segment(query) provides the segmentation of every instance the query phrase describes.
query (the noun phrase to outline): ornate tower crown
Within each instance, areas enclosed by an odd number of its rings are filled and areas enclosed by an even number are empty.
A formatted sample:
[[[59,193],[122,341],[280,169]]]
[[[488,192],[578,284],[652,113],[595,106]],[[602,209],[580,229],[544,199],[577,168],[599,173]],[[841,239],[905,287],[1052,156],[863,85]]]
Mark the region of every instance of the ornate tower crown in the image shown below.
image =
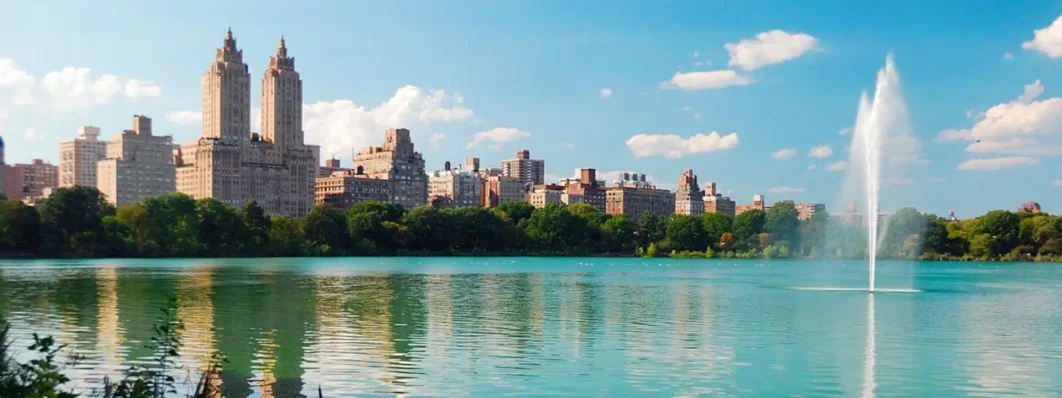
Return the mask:
[[[278,46],[276,55],[270,58],[269,65],[269,69],[280,70],[294,70],[294,58],[288,56],[287,52],[286,43],[282,34]]]

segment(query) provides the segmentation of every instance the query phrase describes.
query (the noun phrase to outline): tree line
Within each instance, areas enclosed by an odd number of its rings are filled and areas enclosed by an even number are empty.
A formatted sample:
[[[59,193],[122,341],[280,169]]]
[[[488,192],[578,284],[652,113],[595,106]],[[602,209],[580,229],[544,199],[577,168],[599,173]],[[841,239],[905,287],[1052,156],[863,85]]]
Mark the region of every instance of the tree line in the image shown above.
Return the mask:
[[[866,258],[866,227],[845,222],[822,212],[801,221],[792,202],[779,202],[766,211],[752,210],[733,217],[717,213],[694,216],[644,214],[636,220],[623,215],[607,215],[586,204],[537,208],[522,202],[509,202],[492,209],[476,207],[452,208],[419,207],[407,211],[400,206],[372,201],[360,202],[344,210],[320,204],[302,218],[268,216],[255,201],[236,208],[210,198],[195,200],[181,193],[164,194],[115,208],[94,187],[59,188],[53,196],[31,207],[19,201],[0,202],[0,251],[9,256],[53,257],[62,256],[103,257],[206,257],[411,255],[621,255],[741,258]],[[997,210],[975,218],[953,221],[907,208],[894,213],[882,226],[878,257],[939,260],[1062,261],[1062,218],[1042,213],[1019,213]]]

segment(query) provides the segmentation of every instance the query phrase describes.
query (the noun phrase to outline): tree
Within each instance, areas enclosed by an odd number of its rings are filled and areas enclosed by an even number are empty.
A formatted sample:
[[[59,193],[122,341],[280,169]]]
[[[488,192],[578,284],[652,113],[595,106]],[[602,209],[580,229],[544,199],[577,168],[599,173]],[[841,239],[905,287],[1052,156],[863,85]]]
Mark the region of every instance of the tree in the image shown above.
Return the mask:
[[[729,232],[725,232],[720,236],[718,244],[718,248],[721,250],[733,250],[735,245],[735,238],[733,233]]]
[[[634,227],[625,214],[622,214],[610,217],[602,224],[600,229],[603,238],[605,250],[609,252],[621,252],[628,253],[634,250],[634,236],[635,234]]]
[[[302,256],[306,254],[306,244],[298,220],[281,216],[273,216],[270,220],[270,230],[269,239],[272,250],[272,255],[289,257]]]
[[[637,243],[638,247],[647,247],[652,243],[659,242],[665,238],[666,230],[666,219],[649,212],[643,212],[638,221],[636,231]]]
[[[221,257],[234,256],[244,251],[243,246],[247,241],[247,235],[246,226],[243,221],[232,207],[212,198],[205,198],[197,201],[196,206],[199,222],[199,235],[198,240],[206,253]]]
[[[159,255],[194,255],[199,253],[199,218],[196,209],[196,201],[189,196],[182,193],[170,193],[145,198],[141,202],[147,213],[150,224],[147,241],[156,244]]]
[[[150,231],[152,227],[152,223],[144,206],[139,204],[120,206],[117,210],[116,218],[125,226],[126,230],[130,237],[135,248],[135,253],[146,253],[145,246],[149,243]]]
[[[584,221],[569,212],[567,208],[551,202],[546,207],[535,210],[529,220],[526,231],[528,238],[540,248],[552,251],[569,252],[580,244],[586,231],[586,225]]]
[[[666,231],[666,238],[672,250],[683,251],[700,251],[708,245],[708,239],[703,227],[702,218],[698,216],[677,215],[668,220]]]
[[[107,202],[105,196],[94,187],[80,187],[59,188],[53,195],[44,202],[41,211],[42,220],[55,226],[62,235],[65,246],[74,251],[89,254],[97,251],[104,240],[104,234],[102,222],[103,217],[114,214],[114,207]]]
[[[356,203],[347,210],[346,214],[349,233],[359,251],[373,253],[381,249],[396,249],[401,246],[395,244],[393,234],[393,228],[387,227],[385,223],[395,223],[401,220],[403,213],[402,207],[381,202],[371,200]]]
[[[40,243],[41,225],[41,220],[36,208],[26,205],[20,201],[9,201],[5,200],[0,203],[0,250],[22,252],[28,253],[37,251]]]
[[[246,244],[244,245],[245,253],[259,256],[266,253],[270,245],[270,238],[271,220],[265,213],[264,209],[255,201],[249,201],[239,210],[238,215],[241,219],[244,225],[246,232]]]
[[[974,230],[975,234],[984,234],[988,236],[988,240],[987,247],[991,255],[998,256],[1008,253],[1016,246],[1019,241],[1020,235],[1020,224],[1021,220],[1019,216],[1013,212],[1002,210],[995,210],[977,218]]]
[[[316,205],[301,221],[301,230],[310,250],[314,253],[319,253],[325,255],[333,255],[342,254],[347,244],[348,230],[345,217],[336,209],[328,205]]]
[[[729,232],[732,227],[733,217],[722,213],[708,213],[703,216],[702,225],[705,232],[705,237],[711,245],[718,245],[720,241],[720,237],[725,233]]]
[[[760,233],[764,232],[764,226],[766,222],[766,213],[760,210],[748,210],[734,217],[732,230],[735,241],[735,248],[741,250],[748,250],[759,246],[759,237]]]
[[[807,256],[817,257],[826,251],[826,236],[829,219],[829,215],[824,212],[818,212],[809,219],[801,222],[798,228],[800,237],[799,254]]]
[[[450,216],[439,209],[428,206],[422,206],[413,209],[402,217],[402,222],[409,230],[412,239],[411,248],[438,253],[450,253],[456,234],[450,223]]]
[[[779,250],[784,249],[788,250],[791,247],[799,247],[799,213],[796,209],[793,201],[782,201],[775,204],[766,212],[764,226],[764,230],[769,233],[773,242],[786,243],[786,245],[780,245],[775,248]]]
[[[883,228],[884,232],[878,252],[881,257],[906,257],[909,253],[909,243],[913,244],[916,242],[907,242],[908,237],[912,235],[921,235],[925,227],[926,217],[913,208],[907,207],[898,211],[888,218]],[[915,249],[915,251],[920,253],[922,249]]]
[[[515,225],[519,225],[521,221],[529,219],[535,210],[535,207],[525,202],[509,202],[503,203],[493,209],[496,214],[503,214]]]

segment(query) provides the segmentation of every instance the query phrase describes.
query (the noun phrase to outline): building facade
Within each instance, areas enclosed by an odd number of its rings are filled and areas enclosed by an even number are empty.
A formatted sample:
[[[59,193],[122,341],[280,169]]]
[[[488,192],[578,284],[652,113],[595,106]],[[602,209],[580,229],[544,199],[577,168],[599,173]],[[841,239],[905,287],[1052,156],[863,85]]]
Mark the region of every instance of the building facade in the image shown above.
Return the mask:
[[[7,168],[4,172],[11,173],[11,177],[5,176],[9,200],[16,200],[45,197],[50,195],[58,186],[58,167],[39,159],[34,159],[28,164],[16,164]]]
[[[502,172],[504,176],[517,178],[527,186],[540,185],[544,183],[545,171],[544,160],[536,160],[530,158],[530,151],[523,149],[517,151],[517,159],[502,160]]]
[[[562,181],[566,194],[576,198],[580,202],[586,203],[590,205],[600,212],[606,212],[606,196],[605,187],[602,181],[597,181],[596,169],[585,168],[579,170],[579,179],[570,178]]]
[[[89,126],[78,127],[77,139],[59,141],[59,187],[85,186],[90,187],[96,187],[97,181],[97,163],[106,158],[107,150],[107,142],[99,140],[100,131],[99,127]]]
[[[209,71],[202,76],[202,136],[198,141],[182,144],[176,154],[177,176],[177,190],[198,199],[209,197],[234,206],[241,206],[249,200],[257,201],[268,214],[297,217],[308,213],[313,206],[315,185],[314,149],[304,144],[302,126],[302,82],[295,68],[295,59],[288,56],[285,41],[281,38],[276,55],[270,58],[262,80],[262,135],[251,133],[250,118],[250,73],[230,29],[226,36],[222,48],[218,49]]]
[[[553,184],[536,185],[531,193],[527,193],[525,198],[526,202],[536,208],[543,208],[551,203],[559,205],[570,205],[578,203],[584,203],[584,197],[578,194],[569,193],[564,186]]]
[[[767,206],[763,195],[759,194],[755,194],[753,197],[753,201],[751,204],[743,205],[737,205],[735,208],[735,215],[739,215],[744,212],[753,210],[757,210],[764,211],[768,210],[768,206]]]
[[[361,150],[355,157],[353,170],[358,174],[364,174],[372,178],[385,179],[391,182],[390,190],[391,196],[390,203],[397,204],[409,209],[427,204],[428,192],[428,180],[422,155],[414,150],[414,146],[408,129],[387,129],[382,147],[367,147]]]
[[[693,173],[692,169],[685,169],[680,176],[675,195],[675,214],[684,215],[703,215],[705,204],[703,199],[703,195],[700,190],[696,175]]]
[[[328,204],[340,208],[347,208],[356,203],[368,200],[373,200],[381,202],[388,202],[391,197],[389,180],[383,179],[375,179],[363,174],[355,174],[352,170],[336,171],[332,175],[316,179],[315,186],[315,204]]]
[[[438,204],[450,207],[468,207],[481,205],[482,183],[477,173],[471,170],[449,169],[449,162],[444,170],[435,171],[429,179],[428,201],[434,205]]]
[[[483,177],[483,173],[479,173],[483,186],[480,204],[484,207],[490,208],[495,207],[508,202],[520,202],[524,201],[525,190],[523,182],[516,178],[497,175]]]
[[[630,187],[617,185],[606,190],[606,213],[610,215],[625,215],[631,220],[638,220],[645,212],[661,216],[666,216],[672,214],[675,208],[675,197],[670,191],[658,189],[654,186],[642,187]]]
[[[815,214],[826,211],[826,207],[825,204],[819,203],[795,203],[794,206],[798,213],[798,220],[808,220],[812,218]]]
[[[133,129],[123,131],[114,135],[108,144],[106,159],[99,161],[97,167],[97,187],[106,197],[109,202],[117,206],[135,203],[147,197],[176,191],[175,170],[172,154],[172,136],[153,136],[151,119],[145,116],[135,115],[133,119]]]
[[[343,172],[350,171],[350,168],[343,168],[339,159],[332,157],[334,158],[329,159],[324,162],[324,165],[316,167],[315,170],[317,170],[317,178],[327,177],[331,176],[337,172]]]

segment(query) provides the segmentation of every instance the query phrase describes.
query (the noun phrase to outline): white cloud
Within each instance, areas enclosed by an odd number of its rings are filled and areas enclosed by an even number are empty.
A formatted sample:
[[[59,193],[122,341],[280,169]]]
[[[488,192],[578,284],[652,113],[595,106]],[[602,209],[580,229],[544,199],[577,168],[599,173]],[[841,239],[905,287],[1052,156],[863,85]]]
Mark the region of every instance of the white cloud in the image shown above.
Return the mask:
[[[27,105],[32,104],[35,100],[32,91],[35,82],[35,78],[24,70],[20,68],[14,60],[9,58],[0,58],[0,115],[7,114],[4,110],[8,104],[18,106]]]
[[[701,113],[697,112],[699,113],[696,113],[692,116],[696,119],[700,119],[701,117]]]
[[[824,168],[828,171],[834,172],[844,170],[847,164],[845,161],[838,161],[829,164]]]
[[[705,66],[705,62],[701,61],[698,61],[694,63],[694,65],[699,67],[701,66]],[[710,64],[709,62],[708,64]]]
[[[780,30],[773,30],[757,34],[754,38],[744,39],[736,43],[727,43],[724,47],[730,55],[729,65],[739,67],[747,71],[757,69],[761,67],[784,62],[797,58],[806,53],[817,48],[818,41],[815,37],[802,33],[793,34]]]
[[[161,88],[152,81],[147,81],[135,79],[131,79],[126,82],[124,92],[127,97],[134,99],[144,97],[152,97],[157,98],[161,96]]]
[[[812,157],[820,159],[823,159],[831,156],[833,153],[832,149],[827,145],[821,145],[812,148],[808,153],[808,157]]]
[[[350,153],[351,149],[358,150],[364,147],[379,145],[384,131],[390,128],[408,128],[416,135],[417,128],[427,126],[433,123],[449,123],[466,121],[473,118],[473,111],[464,106],[464,98],[457,94],[451,95],[443,90],[429,91],[410,85],[397,89],[394,96],[374,108],[368,108],[349,100],[323,101],[304,105],[304,127],[307,142],[323,143],[323,153],[334,154],[339,153],[343,154]]]
[[[686,111],[690,111],[692,108],[688,106],[684,106],[680,109],[685,112]]]
[[[1035,30],[1033,39],[1022,44],[1022,49],[1037,51],[1045,54],[1052,58],[1057,58],[1062,57],[1062,15],[1051,23],[1048,27]]]
[[[14,59],[8,58],[0,58],[0,86],[12,86],[28,84],[33,84],[35,80],[33,76],[18,66]]]
[[[800,193],[804,192],[804,188],[800,188],[785,186],[779,186],[768,189],[768,192],[775,193]]]
[[[947,179],[943,178],[930,178],[929,177],[928,182],[933,183],[946,183],[947,181]]]
[[[468,144],[465,148],[472,148],[483,142],[490,141],[494,143],[488,149],[495,150],[500,149],[500,144],[524,138],[531,137],[531,133],[513,128],[498,127],[491,130],[476,133],[472,140]]]
[[[974,171],[992,171],[1038,165],[1040,162],[1038,159],[1030,157],[1001,157],[997,158],[985,158],[971,159],[961,163],[957,167],[958,170]]]
[[[30,128],[25,131],[24,136],[25,140],[30,141],[39,141],[47,138],[47,133],[37,133],[35,129]]]
[[[794,157],[798,154],[797,150],[794,148],[783,148],[776,151],[771,154],[772,158],[779,160],[788,160]]]
[[[730,86],[744,86],[753,83],[754,80],[738,75],[734,70],[717,70],[713,71],[692,72],[686,73],[677,72],[669,81],[661,83],[661,87],[667,89],[678,89],[688,91],[718,89],[724,88]]]
[[[431,145],[434,149],[438,149],[440,148],[440,144],[443,139],[446,138],[446,135],[441,133],[436,133],[431,136],[430,141]]]
[[[570,150],[575,148],[575,144],[568,142],[562,142],[561,144],[562,148],[566,150]]]
[[[604,99],[610,98],[613,94],[613,91],[609,88],[604,88],[600,90],[600,97]]]
[[[173,111],[175,112],[170,112],[165,115],[166,120],[176,124],[188,126],[193,126],[200,125],[202,116],[200,112],[188,111]]]
[[[817,165],[816,164],[812,164],[807,167],[808,172],[809,171],[811,171],[817,169]]]
[[[554,174],[545,174],[543,178],[546,184],[555,183],[561,179],[564,178]]]
[[[42,80],[42,84],[46,92],[50,95],[53,106],[60,109],[75,108],[86,108],[98,104],[107,103],[123,91],[123,84],[117,76],[109,74],[102,75],[97,78],[91,78],[89,68],[68,67],[61,70],[46,74]]]
[[[1043,91],[1043,85],[1038,81],[1024,87],[1022,95],[1016,100],[991,106],[971,128],[943,130],[938,135],[937,141],[955,141],[960,140],[971,141],[965,152],[1031,156],[1051,156],[1062,155],[1062,99],[1058,97],[1036,100]]]
[[[852,129],[851,127],[847,127],[840,130],[839,130],[838,134],[844,136],[842,135],[847,135],[851,134],[853,130]]]
[[[699,53],[698,51],[694,51],[692,55],[693,58],[697,58],[699,57]]]
[[[1044,92],[1044,88],[1039,79],[1034,82],[1034,83],[1024,86],[1023,94],[1019,97],[1017,101],[1023,103],[1028,103],[1034,100],[1040,96]]]
[[[1062,179],[1056,179],[1058,180],[1053,180],[1051,183],[1052,186],[1058,187],[1062,187]]]
[[[1004,52],[1003,57],[1005,60],[1009,60],[1014,58],[1014,54],[1010,52]]]
[[[663,156],[670,158],[678,158],[692,154],[707,153],[735,148],[739,143],[738,134],[732,133],[722,136],[715,131],[706,135],[702,133],[686,138],[673,134],[638,134],[627,140],[626,144],[636,157]]]

